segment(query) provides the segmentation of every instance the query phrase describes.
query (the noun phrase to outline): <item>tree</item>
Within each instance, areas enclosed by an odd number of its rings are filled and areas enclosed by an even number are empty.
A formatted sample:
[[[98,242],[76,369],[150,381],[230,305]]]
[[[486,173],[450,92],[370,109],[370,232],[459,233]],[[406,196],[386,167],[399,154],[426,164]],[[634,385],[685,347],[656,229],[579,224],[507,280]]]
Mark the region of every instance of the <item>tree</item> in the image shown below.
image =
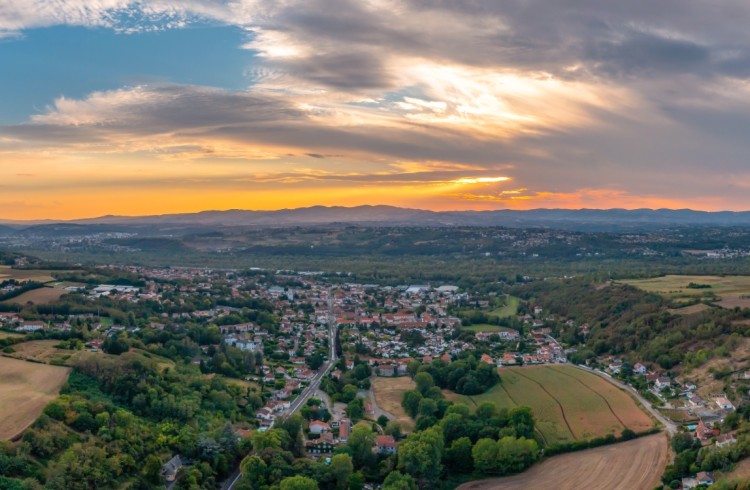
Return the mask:
[[[405,392],[402,397],[402,406],[407,413],[414,419],[417,415],[420,402],[423,398],[420,392],[415,390],[410,390]]]
[[[474,467],[474,463],[472,453],[472,445],[471,440],[467,437],[462,437],[455,440],[448,450],[446,452],[446,460],[450,468],[456,472],[465,473],[470,473]]]
[[[242,462],[240,466],[240,470],[245,481],[249,483],[254,490],[260,490],[266,483],[268,466],[259,456],[247,456]]]
[[[383,483],[383,490],[416,490],[417,488],[416,484],[411,476],[401,473],[397,471],[393,471],[386,477]]]
[[[418,482],[421,488],[436,483],[442,470],[442,460],[444,445],[443,435],[439,427],[435,426],[420,432],[413,433],[399,446],[398,459],[398,469],[410,475]]]
[[[318,486],[315,480],[306,477],[300,476],[294,476],[283,479],[280,484],[280,490],[318,490]]]
[[[350,434],[347,446],[351,449],[354,463],[357,468],[369,465],[374,459],[373,448],[374,448],[376,436],[369,427],[362,425],[356,425]]]
[[[673,450],[678,454],[686,450],[690,449],[694,447],[695,441],[691,433],[684,432],[682,433],[678,433],[673,436],[671,443]]]
[[[342,489],[346,489],[349,485],[350,479],[353,473],[354,468],[351,456],[344,454],[337,454],[332,457],[330,467],[336,481],[337,488]]]
[[[430,398],[423,398],[420,402],[418,408],[418,412],[417,410],[419,416],[432,416],[436,414],[437,410],[437,405],[436,401]]]
[[[361,472],[356,472],[351,475],[349,482],[349,490],[363,490],[365,483],[365,478]]]
[[[262,432],[258,431],[253,434],[252,442],[254,450],[257,452],[261,452],[268,448],[281,449],[283,440],[279,429],[273,429]]]
[[[479,472],[487,474],[496,473],[497,467],[498,447],[495,440],[486,438],[478,440],[472,450],[472,456],[475,469]]]
[[[361,419],[364,415],[364,400],[358,397],[353,400],[347,405],[346,412],[350,419],[355,423]]]
[[[425,372],[418,372],[414,378],[414,380],[417,386],[417,390],[423,395],[425,395],[429,389],[436,385],[433,378],[429,373]]]

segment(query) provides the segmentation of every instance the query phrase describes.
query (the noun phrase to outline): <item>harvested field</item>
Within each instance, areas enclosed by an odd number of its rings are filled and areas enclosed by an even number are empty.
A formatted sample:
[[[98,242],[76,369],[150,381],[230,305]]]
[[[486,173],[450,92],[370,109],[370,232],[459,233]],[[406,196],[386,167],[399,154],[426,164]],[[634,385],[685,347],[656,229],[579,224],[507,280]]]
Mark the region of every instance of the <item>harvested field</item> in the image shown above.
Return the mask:
[[[604,489],[611,490],[647,490],[659,485],[661,475],[667,463],[668,452],[666,435],[656,434],[651,436],[613,445],[552,457],[533,467],[526,472],[515,476],[477,481],[461,485],[458,490],[515,490],[538,489],[575,490],[581,489],[594,490]]]
[[[60,289],[45,287],[38,289],[32,290],[10,299],[4,301],[5,304],[17,304],[24,305],[28,303],[37,304],[46,304],[58,301],[67,291]]]
[[[413,430],[414,426],[414,422],[404,410],[401,404],[403,393],[416,387],[414,381],[409,377],[388,378],[384,377],[375,377],[372,381],[372,388],[375,398],[376,403],[380,409],[389,413],[395,417],[401,425],[404,430],[409,432]]]
[[[0,417],[0,440],[12,439],[19,435],[38,418],[46,404],[57,397],[60,389],[69,376],[70,368],[51,366],[0,357]]]
[[[516,406],[529,406],[535,414],[538,430],[547,444],[585,440],[612,434],[619,436],[626,427],[638,432],[653,428],[653,421],[635,402],[630,396],[600,377],[570,366],[558,365],[550,365],[500,369],[502,383],[484,394],[470,397],[454,395],[450,399],[465,403],[471,407],[487,401],[495,403],[499,407],[512,408]]]

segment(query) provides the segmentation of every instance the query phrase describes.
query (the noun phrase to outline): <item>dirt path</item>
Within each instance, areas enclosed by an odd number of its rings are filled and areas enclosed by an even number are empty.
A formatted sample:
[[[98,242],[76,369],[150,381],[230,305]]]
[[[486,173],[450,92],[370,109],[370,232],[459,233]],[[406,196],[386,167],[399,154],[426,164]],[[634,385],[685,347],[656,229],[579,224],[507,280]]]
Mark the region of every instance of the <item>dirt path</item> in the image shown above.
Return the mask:
[[[649,490],[659,484],[661,475],[667,463],[668,448],[667,439],[664,434],[657,434],[622,443],[553,457],[533,467],[525,473],[509,477],[475,481],[460,486],[457,490],[515,490],[538,489],[573,490]]]
[[[606,405],[611,413],[618,421],[623,428],[627,428],[627,426],[622,420],[615,412],[606,397],[605,397],[600,393],[592,388],[581,380],[561,370],[560,373],[576,381],[603,400]]]
[[[545,388],[542,384],[535,380],[527,376],[522,375],[520,372],[516,372],[517,375],[526,379],[534,383],[540,387],[558,406],[562,415],[563,420],[569,431],[574,440],[578,440],[578,438],[573,431],[569,422],[566,416],[563,406],[557,398]]]

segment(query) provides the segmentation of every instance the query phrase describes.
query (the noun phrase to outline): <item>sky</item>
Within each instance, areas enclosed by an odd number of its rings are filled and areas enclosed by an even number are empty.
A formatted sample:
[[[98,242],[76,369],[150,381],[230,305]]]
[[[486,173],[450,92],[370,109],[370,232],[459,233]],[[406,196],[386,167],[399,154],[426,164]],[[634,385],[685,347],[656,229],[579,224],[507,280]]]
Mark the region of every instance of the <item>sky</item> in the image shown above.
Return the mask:
[[[750,210],[750,4],[745,0],[554,0],[1,0],[0,5],[0,219],[69,219],[107,215],[143,215],[227,209],[274,209],[324,205],[384,204],[434,210],[563,208],[686,208],[708,210]]]

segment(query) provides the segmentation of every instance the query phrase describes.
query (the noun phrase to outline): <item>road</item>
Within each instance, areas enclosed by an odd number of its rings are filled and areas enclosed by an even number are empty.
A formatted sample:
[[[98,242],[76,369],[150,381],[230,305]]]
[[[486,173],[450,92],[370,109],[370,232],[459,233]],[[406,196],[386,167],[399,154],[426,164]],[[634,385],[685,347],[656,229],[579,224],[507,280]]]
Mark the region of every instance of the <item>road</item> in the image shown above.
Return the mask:
[[[594,374],[603,378],[612,384],[630,393],[662,424],[669,435],[672,436],[678,432],[678,426],[663,415],[647,400],[640,395],[634,388],[619,381],[596,370],[582,366],[573,364],[569,364],[577,368]]]
[[[304,406],[309,398],[316,392],[321,382],[335,364],[337,360],[336,347],[336,339],[337,329],[334,308],[334,303],[333,290],[329,288],[328,307],[328,318],[327,322],[329,331],[329,354],[328,359],[308,385],[292,403],[289,409],[284,412],[281,417],[292,415]],[[221,490],[233,490],[236,485],[241,479],[241,474],[238,467],[222,485]]]

